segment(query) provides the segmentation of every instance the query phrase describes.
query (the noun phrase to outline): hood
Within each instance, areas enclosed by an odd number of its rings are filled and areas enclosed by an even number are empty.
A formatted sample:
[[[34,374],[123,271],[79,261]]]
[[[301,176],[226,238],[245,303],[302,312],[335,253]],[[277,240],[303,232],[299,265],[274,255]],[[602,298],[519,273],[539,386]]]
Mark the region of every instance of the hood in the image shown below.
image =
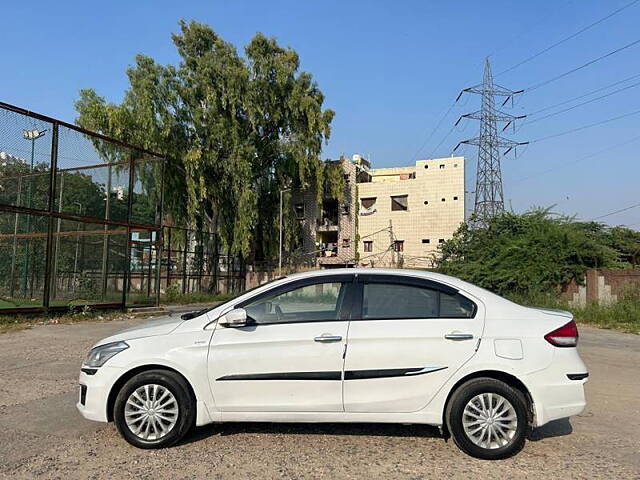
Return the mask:
[[[100,340],[95,346],[96,346],[119,341],[123,341],[146,337],[164,335],[169,334],[179,326],[184,321],[179,317],[164,316],[146,322],[138,326],[123,330],[113,335]]]

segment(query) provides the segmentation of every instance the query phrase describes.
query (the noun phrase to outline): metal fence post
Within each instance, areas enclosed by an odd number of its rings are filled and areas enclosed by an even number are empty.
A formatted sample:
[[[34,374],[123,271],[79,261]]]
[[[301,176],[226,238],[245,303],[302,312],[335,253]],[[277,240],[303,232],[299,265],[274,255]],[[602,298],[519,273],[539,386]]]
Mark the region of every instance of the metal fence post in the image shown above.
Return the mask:
[[[52,261],[54,254],[54,244],[53,240],[54,222],[54,216],[53,216],[55,201],[57,169],[58,145],[59,126],[58,123],[53,123],[51,153],[51,157],[48,205],[48,227],[46,243],[45,267],[44,278],[43,306],[48,313],[51,298],[51,283],[53,279]]]
[[[187,280],[187,261],[189,234],[189,229],[185,229],[184,239],[183,262],[183,278],[182,291],[183,295],[186,294]]]
[[[131,214],[133,203],[134,188],[135,182],[135,160],[133,154],[130,157],[129,171],[128,196],[127,223],[127,229],[125,256],[125,269],[123,281],[123,285],[122,306],[123,310],[126,309],[131,273],[131,224],[130,226],[131,218]]]

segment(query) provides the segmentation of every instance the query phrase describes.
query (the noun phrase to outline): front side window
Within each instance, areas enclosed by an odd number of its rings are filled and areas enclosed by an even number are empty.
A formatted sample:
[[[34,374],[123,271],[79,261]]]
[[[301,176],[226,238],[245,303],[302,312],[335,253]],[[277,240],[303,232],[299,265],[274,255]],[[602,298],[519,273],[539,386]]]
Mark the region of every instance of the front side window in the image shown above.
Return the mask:
[[[326,282],[303,286],[261,298],[244,306],[248,317],[259,324],[299,322],[330,321],[338,320],[346,290],[346,284],[341,282]]]
[[[386,283],[368,283],[364,285],[362,312],[362,319],[408,319],[431,318],[472,318],[475,314],[475,303],[458,293],[447,293],[434,289],[413,285]]]

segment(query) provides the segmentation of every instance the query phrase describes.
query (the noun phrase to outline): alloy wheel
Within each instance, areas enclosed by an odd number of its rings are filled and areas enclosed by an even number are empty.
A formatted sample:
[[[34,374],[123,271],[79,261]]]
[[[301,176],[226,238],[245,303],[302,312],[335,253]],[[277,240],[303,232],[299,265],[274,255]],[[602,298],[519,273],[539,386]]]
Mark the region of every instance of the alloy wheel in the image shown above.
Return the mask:
[[[132,392],[125,403],[124,415],[127,426],[134,435],[144,441],[157,441],[169,433],[175,426],[178,420],[179,408],[175,397],[170,390],[159,384],[148,384],[141,386]]]
[[[517,428],[517,414],[512,404],[504,397],[496,393],[487,392],[475,396],[465,405],[462,422],[465,434],[477,446],[487,449],[495,449],[503,447],[509,444],[515,436]]]

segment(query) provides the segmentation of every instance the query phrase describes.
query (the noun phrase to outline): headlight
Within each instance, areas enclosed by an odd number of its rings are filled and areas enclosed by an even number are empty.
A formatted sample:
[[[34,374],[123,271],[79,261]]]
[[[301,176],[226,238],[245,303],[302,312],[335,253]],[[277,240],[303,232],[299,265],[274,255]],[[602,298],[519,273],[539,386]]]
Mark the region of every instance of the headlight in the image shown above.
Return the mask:
[[[105,364],[105,362],[120,352],[130,347],[126,342],[115,342],[93,348],[88,354],[84,364],[89,367],[100,367]]]

